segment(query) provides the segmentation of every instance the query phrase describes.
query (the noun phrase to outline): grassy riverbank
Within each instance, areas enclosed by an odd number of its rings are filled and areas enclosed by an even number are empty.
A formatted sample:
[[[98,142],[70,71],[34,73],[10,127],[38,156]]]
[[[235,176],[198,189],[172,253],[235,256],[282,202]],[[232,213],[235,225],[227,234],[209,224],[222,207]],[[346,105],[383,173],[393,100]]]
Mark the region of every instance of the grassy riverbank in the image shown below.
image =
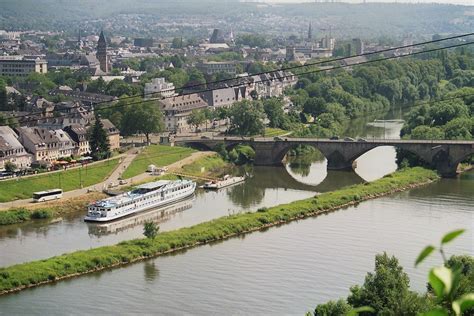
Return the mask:
[[[233,164],[225,161],[217,153],[214,155],[201,158],[190,164],[184,166],[177,172],[184,172],[182,173],[201,177],[218,177],[222,176],[227,173],[233,168]]]
[[[32,204],[27,207],[5,210],[7,211],[0,211],[0,226],[7,225],[17,224],[36,219],[48,219],[60,217],[68,213],[73,213],[85,209],[90,202],[107,197],[104,193],[94,192],[75,198],[53,201],[46,203]],[[190,175],[201,177],[218,177],[230,172],[234,165],[224,161],[217,153],[213,156],[203,157],[196,160],[189,164],[185,165],[176,171]],[[120,189],[126,191],[131,189],[136,185],[161,179],[166,180],[174,180],[179,178],[175,175],[170,174],[158,177],[151,177],[145,181],[131,185]]]
[[[108,177],[113,170],[117,167],[120,159],[113,159],[94,164],[59,172],[48,173],[36,176],[12,179],[13,180],[0,181],[0,202],[9,202],[14,200],[31,198],[34,192],[57,188],[61,188],[65,192],[81,188],[81,181],[84,188],[101,182]]]
[[[203,244],[278,225],[306,217],[313,216],[358,203],[365,200],[416,187],[436,180],[438,177],[433,171],[420,168],[413,168],[400,171],[373,182],[351,186],[334,192],[325,193],[315,197],[266,209],[260,209],[254,213],[245,213],[222,217],[217,219],[190,227],[159,234],[155,239],[138,239],[120,243],[116,245],[75,252],[43,260],[20,264],[0,269],[0,295],[59,280],[123,265],[147,258],[173,252],[178,250],[197,246]]]
[[[43,219],[48,219],[57,218],[67,214],[77,212],[85,209],[90,202],[106,197],[105,194],[98,192],[93,192],[82,196],[68,199],[49,202],[46,204],[36,204],[26,207],[11,209],[4,211],[0,211],[0,226],[5,225],[19,224],[30,220]]]
[[[140,174],[146,172],[148,166],[152,164],[158,167],[166,166],[176,162],[190,156],[195,150],[190,148],[180,147],[175,147],[160,145],[152,145],[143,149],[143,150],[132,162],[124,172],[122,176],[124,179],[128,179]]]

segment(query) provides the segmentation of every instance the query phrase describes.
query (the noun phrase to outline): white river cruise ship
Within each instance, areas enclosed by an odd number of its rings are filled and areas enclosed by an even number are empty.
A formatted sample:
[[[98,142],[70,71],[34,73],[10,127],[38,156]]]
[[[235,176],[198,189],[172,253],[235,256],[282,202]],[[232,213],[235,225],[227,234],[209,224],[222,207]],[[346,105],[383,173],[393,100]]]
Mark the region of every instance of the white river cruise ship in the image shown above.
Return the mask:
[[[162,180],[154,182],[148,183],[138,186],[134,190],[109,198],[94,202],[88,206],[88,214],[84,219],[85,221],[104,222],[113,220],[136,213],[141,211],[166,205],[176,202],[190,196],[194,193],[196,186],[195,182],[187,180]]]

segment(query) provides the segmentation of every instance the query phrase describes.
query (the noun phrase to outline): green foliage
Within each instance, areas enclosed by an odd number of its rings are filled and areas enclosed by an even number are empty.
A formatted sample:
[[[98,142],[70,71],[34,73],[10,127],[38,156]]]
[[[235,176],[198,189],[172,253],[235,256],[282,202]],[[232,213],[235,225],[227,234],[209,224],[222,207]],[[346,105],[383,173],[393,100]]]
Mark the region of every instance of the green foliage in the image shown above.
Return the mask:
[[[382,255],[377,255],[375,261],[375,272],[367,274],[363,287],[356,286],[351,288],[351,293],[347,299],[349,304],[355,307],[368,306],[373,307],[378,315],[384,315],[388,314],[397,315],[411,315],[419,310],[412,310],[418,307],[420,299],[417,294],[409,290],[409,279],[407,274],[405,273],[395,257],[390,257],[385,253]]]
[[[146,172],[148,165],[152,164],[158,167],[161,167],[169,165],[185,158],[191,155],[194,151],[193,149],[181,147],[175,147],[160,145],[150,145],[143,149],[141,153],[137,156],[122,174],[122,178],[127,179]]]
[[[155,256],[184,247],[192,247],[201,244],[224,239],[262,228],[269,223],[278,224],[322,213],[346,205],[350,202],[357,203],[361,200],[367,199],[377,195],[389,193],[417,183],[424,182],[438,178],[432,171],[415,168],[394,173],[391,178],[384,178],[370,183],[351,186],[338,191],[321,194],[316,198],[312,198],[270,208],[265,212],[244,213],[227,216],[189,227],[161,233],[153,239],[139,239],[122,242],[113,246],[108,246],[66,254],[47,259],[0,268],[0,292],[16,289],[20,289],[24,286],[33,286],[43,282],[52,281],[56,279],[93,271],[132,262],[140,258]]]
[[[236,40],[236,44],[239,45],[254,47],[265,48],[269,46],[269,44],[266,39],[266,37],[262,35],[252,34],[243,34],[238,36]]]
[[[130,135],[142,133],[145,134],[148,144],[150,141],[150,134],[155,133],[161,133],[164,129],[163,114],[153,102],[142,102],[126,109],[121,118],[121,130],[124,135]]]
[[[99,160],[104,159],[110,157],[111,153],[110,150],[110,146],[107,134],[102,123],[99,115],[96,110],[95,117],[95,121],[89,134],[89,140],[91,151],[92,156],[95,160]]]
[[[48,219],[53,217],[53,215],[52,211],[45,209],[39,209],[41,210],[36,210],[31,213],[31,218],[34,219]]]
[[[26,221],[30,219],[30,213],[29,211],[23,208],[11,210],[4,211],[0,211],[0,225],[9,225],[19,223]]]
[[[145,237],[150,239],[154,240],[158,234],[159,230],[159,226],[154,223],[155,222],[150,221],[146,221],[144,224],[144,231],[143,233]]]
[[[263,101],[263,105],[264,111],[269,121],[268,126],[272,128],[289,129],[289,119],[285,114],[283,108],[283,103],[282,99],[278,98],[271,98]]]
[[[246,100],[239,102],[235,103],[230,107],[229,111],[229,115],[231,123],[231,128],[230,132],[234,134],[245,136],[256,135],[261,135],[264,130],[264,123],[263,125],[264,114],[263,107],[261,103],[257,101],[252,102]]]
[[[199,126],[205,123],[206,119],[206,115],[204,111],[201,110],[193,109],[187,121],[188,124],[195,127],[195,131],[198,132],[198,130]]]
[[[436,297],[435,302],[440,306],[436,308],[424,315],[448,315],[452,310],[457,315],[462,315],[466,310],[470,316],[474,310],[470,308],[474,306],[474,258],[471,256],[454,256],[447,260],[445,256],[444,246],[457,238],[465,232],[463,228],[448,233],[443,236],[438,249],[444,261],[444,265],[432,268],[428,274],[429,284],[428,288],[430,292],[435,294]],[[415,266],[419,264],[430,255],[436,248],[429,244],[420,254],[415,262]]]
[[[93,185],[103,181],[118,165],[118,158],[106,161],[100,162],[78,168],[32,176],[24,178],[16,178],[16,179],[0,181],[0,202],[7,202],[19,199],[26,199],[32,197],[33,192],[48,190],[49,189],[62,188],[65,192]]]
[[[345,315],[349,313],[349,312],[352,308],[352,306],[348,304],[345,300],[341,299],[340,299],[336,301],[327,301],[329,302],[323,304],[319,304],[315,309],[314,312],[314,316],[336,316]]]
[[[17,170],[17,166],[13,163],[9,161],[7,161],[4,165],[5,171],[8,172],[15,172]]]

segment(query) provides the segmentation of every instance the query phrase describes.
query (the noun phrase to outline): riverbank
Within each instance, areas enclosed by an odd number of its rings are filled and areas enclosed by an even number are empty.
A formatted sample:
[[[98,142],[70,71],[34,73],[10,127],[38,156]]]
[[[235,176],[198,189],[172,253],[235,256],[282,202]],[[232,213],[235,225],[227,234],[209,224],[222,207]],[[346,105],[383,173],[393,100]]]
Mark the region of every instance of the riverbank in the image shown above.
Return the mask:
[[[417,168],[413,168],[394,173],[372,183],[367,183],[353,186],[333,192],[323,194],[312,198],[270,208],[261,208],[255,213],[247,213],[228,216],[186,228],[160,234],[154,240],[146,239],[139,239],[120,243],[114,246],[102,247],[63,255],[44,260],[31,262],[0,269],[0,295],[47,283],[55,282],[59,280],[123,265],[133,262],[220,240],[290,222],[296,220],[325,213],[356,204],[362,201],[409,189],[435,181],[438,177],[433,171]]]
[[[30,205],[24,207],[14,208],[0,212],[0,226],[23,223],[32,220],[42,220],[59,218],[69,213],[74,213],[85,209],[88,204],[96,200],[106,198],[106,194],[99,192],[91,192],[79,197]],[[233,165],[224,161],[218,154],[204,152],[200,155],[196,155],[195,160],[190,156],[169,165],[170,171],[174,171],[191,175],[198,177],[219,177],[233,169]],[[120,188],[126,191],[137,185],[161,179],[177,179],[177,177],[171,174],[159,177],[149,177],[142,181]]]
[[[119,164],[119,158],[116,158],[99,162],[93,164],[64,171],[41,174],[41,175],[2,181],[0,183],[0,202],[10,202],[16,200],[27,199],[32,197],[33,192],[48,190],[49,189],[62,188],[64,192],[72,191],[83,187],[87,187],[99,183],[105,179],[116,169]]]

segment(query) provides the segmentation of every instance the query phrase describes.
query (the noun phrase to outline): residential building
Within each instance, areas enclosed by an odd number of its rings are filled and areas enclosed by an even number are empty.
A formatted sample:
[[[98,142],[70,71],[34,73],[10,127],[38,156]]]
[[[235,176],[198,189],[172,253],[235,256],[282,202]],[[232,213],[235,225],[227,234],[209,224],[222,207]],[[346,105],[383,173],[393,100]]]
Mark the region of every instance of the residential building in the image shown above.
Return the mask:
[[[4,170],[6,162],[10,162],[16,165],[18,169],[24,169],[28,168],[31,164],[32,160],[32,155],[28,154],[25,149],[21,144],[18,139],[18,135],[8,126],[0,126],[0,170]]]
[[[197,68],[204,73],[210,75],[221,72],[224,72],[236,76],[237,72],[236,62],[232,61],[218,62],[211,61],[209,62],[204,62],[197,64]]]
[[[120,148],[120,132],[110,120],[106,119],[101,119],[101,121],[105,130],[106,131],[109,142],[110,150],[112,151]]]
[[[160,107],[164,114],[165,129],[170,132],[182,133],[191,131],[191,127],[187,122],[193,110],[201,110],[207,108],[208,104],[197,94],[189,94],[182,96],[178,96],[161,100],[159,102]]]
[[[61,129],[56,129],[58,130],[51,130],[50,133],[58,139],[58,151],[59,157],[70,157],[74,154],[75,144],[73,141],[65,131]]]
[[[266,98],[277,97],[282,95],[285,89],[292,87],[296,84],[298,79],[295,75],[290,72],[286,72],[281,70],[256,76],[252,76],[248,84],[248,91],[249,95],[254,90],[259,98]]]
[[[245,86],[238,87],[230,87],[215,89],[208,91],[203,92],[199,94],[206,103],[210,106],[215,108],[229,106],[236,102],[242,101],[242,100],[247,98],[247,91]]]
[[[144,89],[144,98],[147,99],[152,98],[158,96],[167,97],[171,97],[175,95],[176,95],[175,90],[174,84],[166,82],[165,78],[154,78],[151,83],[146,83]]]
[[[74,143],[74,147],[73,154],[75,156],[84,156],[90,154],[90,149],[89,142],[87,136],[87,130],[85,127],[75,124],[77,125],[73,125],[65,127],[64,130],[69,136]]]
[[[35,127],[18,127],[17,130],[19,135],[19,139],[21,143],[25,148],[29,152],[33,155],[33,162],[51,162],[55,161],[60,158],[59,151],[59,139],[51,133],[49,130]]]
[[[25,77],[34,72],[45,74],[47,73],[47,61],[40,58],[30,59],[24,56],[0,56],[0,75],[5,76],[14,76]]]

